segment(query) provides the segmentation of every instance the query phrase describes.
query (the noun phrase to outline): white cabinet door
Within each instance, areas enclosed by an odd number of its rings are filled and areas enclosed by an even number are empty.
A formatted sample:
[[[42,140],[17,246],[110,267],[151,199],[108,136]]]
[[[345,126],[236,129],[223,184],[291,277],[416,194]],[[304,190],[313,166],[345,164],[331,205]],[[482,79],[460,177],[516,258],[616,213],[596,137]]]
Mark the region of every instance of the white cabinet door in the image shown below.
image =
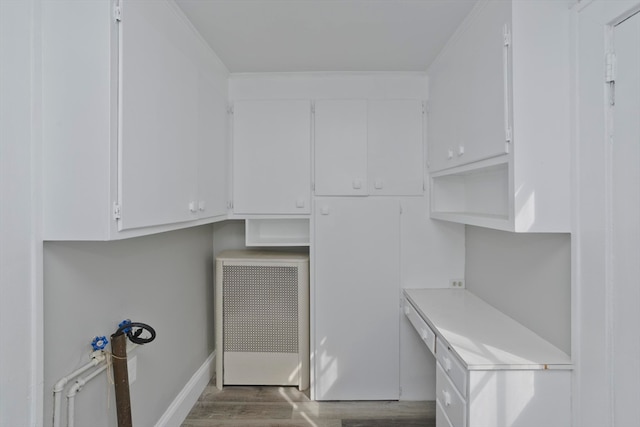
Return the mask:
[[[315,195],[366,195],[368,191],[367,178],[367,100],[317,100],[315,104],[315,143],[314,148],[315,170]]]
[[[234,212],[238,214],[310,214],[310,155],[311,115],[310,102],[306,100],[247,100],[236,101],[234,107],[233,162]]]
[[[316,399],[321,400],[363,400],[398,399],[399,395],[399,215],[399,202],[393,199],[381,198],[318,198],[315,203],[315,351]]]
[[[227,138],[227,96],[217,88],[214,81],[200,72],[199,107],[199,128],[200,132],[199,139],[200,146],[198,161],[198,218],[221,216],[227,214],[227,175],[228,171]]]
[[[373,195],[420,195],[423,191],[423,147],[422,104],[420,100],[371,100],[368,104],[368,159],[369,193]]]
[[[423,137],[422,102],[416,99],[383,99],[379,100],[316,100],[315,111],[315,195],[421,195],[423,190]]]
[[[504,26],[511,23],[511,3],[506,0],[486,3],[470,23],[462,31],[455,41],[438,59],[429,72],[429,84],[430,88],[428,129],[429,135],[429,165],[432,172],[500,155],[507,152],[506,129],[509,125],[510,85],[510,47],[505,45]]]
[[[188,28],[176,19],[166,19],[168,4],[161,2],[126,2],[123,6],[123,14],[127,17],[121,22],[120,95],[119,195],[122,214],[119,229],[127,229],[192,220],[196,212],[190,212],[190,203],[196,200],[198,116],[198,67],[185,51],[184,39],[189,37]]]

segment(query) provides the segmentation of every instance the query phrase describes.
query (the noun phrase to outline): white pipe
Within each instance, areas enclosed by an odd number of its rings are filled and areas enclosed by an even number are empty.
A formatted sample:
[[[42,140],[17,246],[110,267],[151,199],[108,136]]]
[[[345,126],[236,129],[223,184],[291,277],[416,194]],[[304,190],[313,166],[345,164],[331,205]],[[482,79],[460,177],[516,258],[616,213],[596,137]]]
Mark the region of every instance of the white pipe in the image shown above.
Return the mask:
[[[68,427],[74,427],[75,405],[75,398],[76,394],[80,391],[85,384],[94,378],[107,369],[108,364],[104,362],[104,364],[85,377],[79,378],[71,388],[67,394],[68,401],[67,414],[67,423]]]
[[[102,351],[93,353],[91,361],[56,382],[53,389],[54,395],[53,427],[60,427],[61,398],[61,393],[69,381],[80,375],[89,369],[97,365],[106,358],[105,357]]]

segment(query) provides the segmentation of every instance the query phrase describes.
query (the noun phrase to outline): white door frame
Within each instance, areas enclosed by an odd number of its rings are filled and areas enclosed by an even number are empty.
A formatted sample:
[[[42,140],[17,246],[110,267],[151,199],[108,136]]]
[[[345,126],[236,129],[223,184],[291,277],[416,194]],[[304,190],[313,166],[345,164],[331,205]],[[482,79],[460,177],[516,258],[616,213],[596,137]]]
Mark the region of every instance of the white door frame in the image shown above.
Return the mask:
[[[612,214],[610,209],[613,165],[609,137],[613,116],[608,97],[608,85],[605,81],[605,57],[611,46],[611,35],[614,26],[640,10],[639,0],[625,1],[596,0],[579,2],[574,8],[574,42],[575,49],[574,64],[575,124],[573,142],[573,165],[572,296],[572,353],[575,363],[573,399],[573,427],[615,427],[614,406],[615,390],[613,380],[613,340],[614,334],[611,230]]]

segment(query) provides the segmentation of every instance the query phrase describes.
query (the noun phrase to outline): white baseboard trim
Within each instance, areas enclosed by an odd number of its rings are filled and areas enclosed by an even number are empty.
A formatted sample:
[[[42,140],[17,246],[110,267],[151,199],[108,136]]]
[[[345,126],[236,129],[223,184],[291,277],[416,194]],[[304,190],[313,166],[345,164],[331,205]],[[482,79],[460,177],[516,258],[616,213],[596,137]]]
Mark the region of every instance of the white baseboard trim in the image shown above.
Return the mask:
[[[205,361],[202,366],[198,369],[173,401],[155,425],[155,427],[177,427],[181,425],[213,376],[215,369],[215,359],[216,355],[214,351]]]

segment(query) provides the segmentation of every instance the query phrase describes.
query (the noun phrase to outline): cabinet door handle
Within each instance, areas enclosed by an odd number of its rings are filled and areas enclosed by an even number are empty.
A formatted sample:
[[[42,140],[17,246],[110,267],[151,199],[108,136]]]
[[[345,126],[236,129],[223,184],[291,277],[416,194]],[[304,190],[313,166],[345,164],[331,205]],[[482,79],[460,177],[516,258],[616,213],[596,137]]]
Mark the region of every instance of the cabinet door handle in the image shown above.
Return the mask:
[[[296,200],[296,207],[299,208],[304,208],[305,206],[305,200],[301,198],[300,198]]]
[[[443,389],[442,392],[444,399],[445,406],[450,406],[451,404],[451,394],[447,391]]]
[[[443,361],[444,367],[447,372],[451,371],[451,360],[445,357],[443,357]]]
[[[192,202],[189,203],[189,211],[193,213],[197,212],[197,210],[196,203],[192,201]]]
[[[353,180],[352,185],[353,189],[361,189],[362,185],[362,184],[361,180],[355,179],[357,180]]]

